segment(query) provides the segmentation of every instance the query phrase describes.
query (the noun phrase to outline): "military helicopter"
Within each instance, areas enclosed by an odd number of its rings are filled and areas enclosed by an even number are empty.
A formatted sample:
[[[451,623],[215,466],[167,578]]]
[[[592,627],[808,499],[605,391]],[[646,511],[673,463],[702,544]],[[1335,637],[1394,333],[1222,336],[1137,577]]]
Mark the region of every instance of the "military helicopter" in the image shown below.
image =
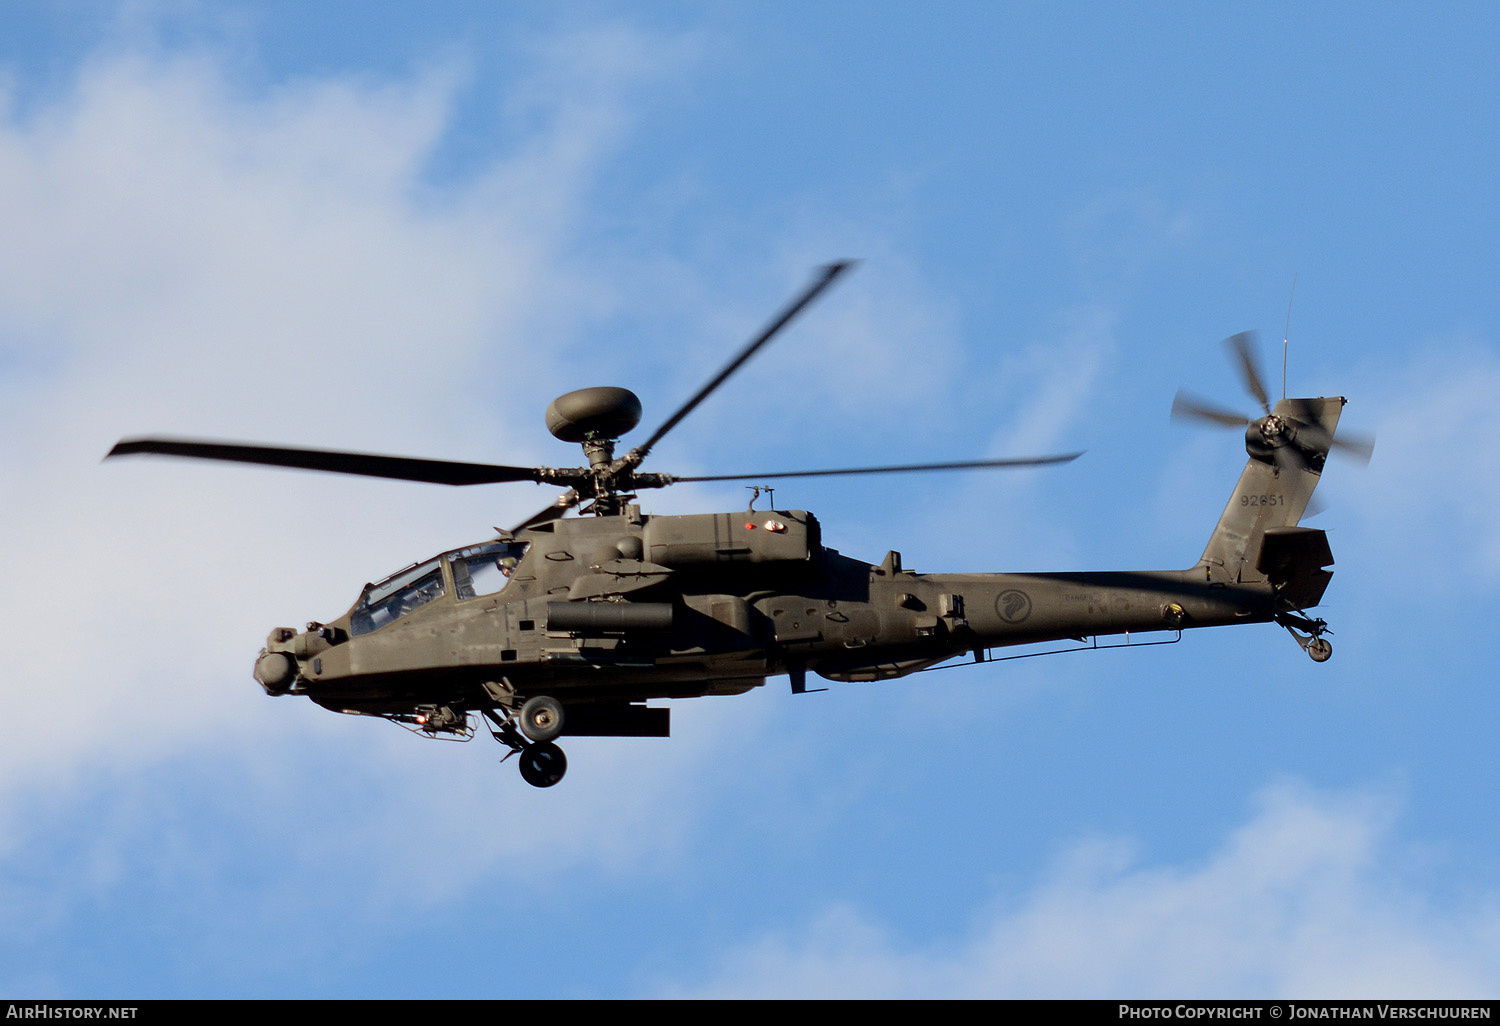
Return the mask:
[[[1244,429],[1248,462],[1197,564],[1177,571],[923,574],[905,568],[896,550],[872,565],[823,546],[819,520],[806,510],[750,510],[673,516],[644,515],[635,493],[679,483],[1041,466],[1069,462],[1079,453],[1009,459],[681,477],[637,470],[656,445],[851,265],[830,264],[716,375],[641,443],[617,458],[615,443],[641,421],[641,402],[623,387],[590,387],[558,397],[545,412],[553,436],[582,446],[588,467],[523,467],[171,438],[124,439],[107,455],[158,454],[454,485],[528,481],[567,488],[555,502],[498,536],[439,554],[366,586],[352,607],[335,620],[272,630],[252,675],[271,696],[300,695],[336,712],[382,717],[428,737],[469,740],[480,724],[517,759],[522,777],[537,788],[555,785],[567,770],[559,736],[669,737],[671,710],[648,701],[744,693],[784,674],[795,694],[808,693],[809,671],[833,682],[882,681],[938,667],[995,659],[991,650],[1042,642],[1099,645],[1099,638],[1158,632],[1232,624],[1274,622],[1286,628],[1314,661],[1330,658],[1327,622],[1307,616],[1329,585],[1333,560],[1324,531],[1298,526],[1331,449],[1340,446],[1369,458],[1364,445],[1334,438],[1344,398],[1282,399],[1271,407],[1246,334],[1229,340],[1245,383],[1265,412],[1248,418],[1179,393],[1173,414]]]

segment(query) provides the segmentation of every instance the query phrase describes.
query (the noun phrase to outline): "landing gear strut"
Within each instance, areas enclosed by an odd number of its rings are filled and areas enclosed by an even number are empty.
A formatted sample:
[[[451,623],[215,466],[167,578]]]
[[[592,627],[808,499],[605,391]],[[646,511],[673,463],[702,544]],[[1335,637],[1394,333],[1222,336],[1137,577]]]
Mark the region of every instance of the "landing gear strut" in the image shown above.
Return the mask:
[[[1322,636],[1326,633],[1330,633],[1326,621],[1288,613],[1276,614],[1276,621],[1287,630],[1313,661],[1321,663],[1326,661],[1332,656],[1332,644]]]
[[[502,717],[494,710],[483,710],[485,717],[492,722],[491,733],[495,740],[510,749],[502,761],[519,754],[519,770],[524,780],[535,787],[544,788],[553,786],[560,781],[566,772],[567,762],[564,751],[550,740],[561,733],[563,716],[562,705],[548,696],[537,696],[526,702],[518,713],[512,708]]]

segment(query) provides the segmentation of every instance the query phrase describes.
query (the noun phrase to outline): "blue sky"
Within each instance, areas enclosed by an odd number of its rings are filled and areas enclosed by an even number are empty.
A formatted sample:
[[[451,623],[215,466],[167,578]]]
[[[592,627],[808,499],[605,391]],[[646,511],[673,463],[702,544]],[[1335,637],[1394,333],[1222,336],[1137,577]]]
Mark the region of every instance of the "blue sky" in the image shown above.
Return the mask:
[[[1491,6],[990,4],[543,5],[181,4],[8,3],[0,13],[0,522],[6,716],[0,728],[0,994],[29,997],[1278,996],[1494,996],[1500,988],[1500,890],[1490,611],[1500,594],[1500,335],[1495,44],[1500,18]],[[676,703],[673,738],[572,741],[568,779],[549,792],[527,788],[491,743],[443,744],[259,692],[249,668],[268,629],[338,615],[367,580],[520,519],[552,495],[529,486],[453,491],[244,468],[98,459],[121,436],[161,432],[523,464],[574,459],[542,426],[552,396],[594,383],[634,388],[653,426],[697,387],[822,263],[846,257],[862,264],[656,450],[652,469],[689,474],[1088,450],[1070,466],[1017,474],[783,485],[777,504],[817,511],[829,545],[873,562],[895,547],[916,570],[1159,569],[1195,561],[1245,459],[1235,435],[1168,423],[1179,386],[1250,411],[1219,340],[1259,328],[1271,377],[1292,289],[1290,392],[1349,396],[1343,425],[1380,438],[1369,468],[1332,463],[1319,490],[1337,567],[1324,607],[1336,654],[1316,666],[1273,626],[1189,633],[1178,645],[1003,663],[793,697],[782,678],[748,696]],[[740,508],[745,491],[684,485],[650,499],[658,513]]]

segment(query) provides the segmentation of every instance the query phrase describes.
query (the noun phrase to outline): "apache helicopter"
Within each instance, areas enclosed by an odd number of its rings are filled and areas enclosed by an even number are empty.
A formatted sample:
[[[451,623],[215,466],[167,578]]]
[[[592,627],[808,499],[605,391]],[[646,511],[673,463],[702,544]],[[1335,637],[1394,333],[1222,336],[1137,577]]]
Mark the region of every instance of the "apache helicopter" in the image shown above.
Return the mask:
[[[754,510],[758,487],[747,511],[675,516],[643,515],[636,492],[678,483],[1035,466],[1068,462],[1079,455],[766,473],[683,476],[637,471],[653,447],[850,266],[828,265],[764,330],[645,441],[616,458],[615,443],[642,419],[640,399],[622,387],[592,387],[562,395],[545,412],[553,436],[583,446],[587,468],[534,468],[167,438],[121,440],[108,455],[153,454],[221,460],[452,485],[529,481],[568,488],[554,503],[497,537],[440,554],[366,586],[351,609],[334,621],[273,629],[254,666],[254,677],[269,695],[301,695],[334,712],[384,717],[426,736],[468,740],[480,723],[518,759],[522,778],[536,787],[552,787],[566,772],[559,736],[667,737],[671,711],[648,700],[741,694],[785,674],[795,694],[808,693],[808,671],[835,682],[885,681],[968,657],[981,664],[995,648],[1069,639],[1098,649],[1100,637],[1162,632],[1241,623],[1278,622],[1319,663],[1331,655],[1326,621],[1305,615],[1324,595],[1333,561],[1324,531],[1297,526],[1334,446],[1368,457],[1368,444],[1334,439],[1344,398],[1281,399],[1272,409],[1245,334],[1229,339],[1243,378],[1265,413],[1249,419],[1179,393],[1172,413],[1244,429],[1249,460],[1200,560],[1181,571],[921,574],[905,569],[898,551],[871,565],[823,546],[819,521],[807,510]],[[580,503],[591,516],[564,517]]]

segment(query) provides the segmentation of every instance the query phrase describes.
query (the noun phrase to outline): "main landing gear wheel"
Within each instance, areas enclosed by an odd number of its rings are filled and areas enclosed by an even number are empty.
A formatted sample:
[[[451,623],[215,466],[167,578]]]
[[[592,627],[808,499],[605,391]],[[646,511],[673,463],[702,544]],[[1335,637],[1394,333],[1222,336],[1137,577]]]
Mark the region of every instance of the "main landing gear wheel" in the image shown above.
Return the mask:
[[[1320,637],[1316,637],[1309,640],[1306,646],[1306,652],[1313,661],[1321,663],[1326,661],[1331,657],[1332,651],[1331,643]]]
[[[523,779],[530,785],[540,788],[551,787],[560,781],[566,772],[567,760],[561,748],[549,742],[530,745],[521,753],[519,767]]]
[[[550,742],[562,733],[564,717],[563,705],[551,696],[534,696],[523,704],[519,717],[521,731],[533,742]]]

